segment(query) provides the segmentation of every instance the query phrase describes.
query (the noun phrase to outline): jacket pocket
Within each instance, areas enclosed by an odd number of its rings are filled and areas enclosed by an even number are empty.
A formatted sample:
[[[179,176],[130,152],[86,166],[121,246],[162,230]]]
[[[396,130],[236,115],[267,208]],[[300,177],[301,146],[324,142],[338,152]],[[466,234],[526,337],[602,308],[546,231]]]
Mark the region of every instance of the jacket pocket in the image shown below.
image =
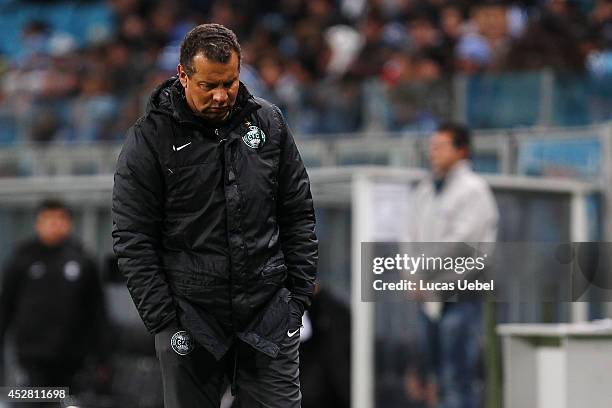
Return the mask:
[[[226,353],[231,345],[231,340],[225,334],[223,330],[216,321],[205,313],[199,312],[191,303],[186,300],[181,298],[177,298],[181,323],[195,339],[203,347],[214,356],[216,360],[220,360]]]
[[[260,274],[265,284],[271,284],[280,285],[285,282],[287,275],[287,269],[286,265],[282,264],[278,265],[267,266],[263,268]]]
[[[280,345],[284,339],[289,328],[289,316],[290,312],[289,303],[291,297],[290,292],[287,288],[281,287],[275,294],[268,303],[260,314],[248,328],[244,332],[238,333],[238,337],[245,342],[265,354],[271,357],[276,357],[279,351]]]

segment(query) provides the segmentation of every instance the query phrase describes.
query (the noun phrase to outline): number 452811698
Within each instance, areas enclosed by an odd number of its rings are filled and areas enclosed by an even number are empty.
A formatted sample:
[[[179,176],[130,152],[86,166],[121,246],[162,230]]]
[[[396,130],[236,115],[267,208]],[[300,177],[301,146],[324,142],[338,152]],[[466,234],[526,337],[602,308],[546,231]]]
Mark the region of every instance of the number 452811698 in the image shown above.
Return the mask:
[[[68,388],[35,387],[0,387],[0,401],[8,402],[13,401],[35,402],[37,401],[41,402],[45,401],[46,402],[57,401],[65,398],[69,395]]]

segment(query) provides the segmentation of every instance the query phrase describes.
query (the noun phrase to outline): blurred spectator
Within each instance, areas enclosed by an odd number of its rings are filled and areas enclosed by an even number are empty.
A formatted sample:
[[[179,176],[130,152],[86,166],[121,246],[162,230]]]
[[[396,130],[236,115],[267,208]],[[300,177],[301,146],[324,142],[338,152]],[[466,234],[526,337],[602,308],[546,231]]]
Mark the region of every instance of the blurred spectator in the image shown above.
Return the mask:
[[[590,72],[597,77],[612,75],[612,2],[607,0],[598,0],[590,15],[589,30],[585,46],[584,53],[587,57],[587,65]]]
[[[192,24],[182,20],[181,18],[182,11],[176,3],[159,2],[153,10],[149,18],[151,29],[151,35],[159,45],[172,44],[180,44],[181,40],[190,29]]]
[[[491,66],[493,59],[492,52],[487,42],[483,37],[476,33],[466,33],[460,40],[456,47],[455,64],[458,71],[467,74],[475,74],[485,70]]]
[[[115,138],[115,131],[114,126],[118,107],[115,98],[109,91],[109,79],[101,69],[89,71],[84,73],[82,77],[79,96],[76,98],[72,106],[72,122],[74,126],[74,135],[77,140],[87,142],[107,140]]]
[[[471,20],[470,25],[458,41],[456,51],[456,66],[459,71],[470,74],[495,67],[505,55],[510,40],[507,22],[508,16],[507,6],[501,1],[486,1],[471,8]]]
[[[71,237],[72,217],[70,210],[60,201],[46,200],[41,204],[36,221],[36,237],[18,246],[3,271],[0,299],[0,350],[4,351],[4,338],[8,329],[12,329],[19,368],[17,380],[19,386],[71,387],[71,392],[77,391],[76,376],[85,366],[89,357],[97,364],[104,361],[102,350],[105,316],[103,293],[94,261],[77,240]],[[0,384],[5,384],[4,379],[0,378]]]
[[[465,20],[463,11],[461,7],[454,3],[446,3],[440,11],[440,27],[446,42],[453,44],[459,39],[463,31],[464,20]]]
[[[354,61],[359,51],[363,44],[361,36],[358,31],[347,25],[335,25],[326,30],[325,34],[325,38],[330,48],[331,52],[330,60],[327,69],[328,74],[338,77],[345,73]]]
[[[447,72],[453,72],[455,57],[454,50],[465,29],[465,17],[462,9],[458,4],[454,3],[447,3],[440,11],[440,26],[442,38],[442,46],[445,57],[446,66],[444,67]]]
[[[466,243],[495,242],[497,233],[498,211],[490,186],[470,169],[468,161],[471,149],[469,131],[461,125],[451,123],[441,125],[432,137],[429,151],[432,170],[432,175],[421,182],[414,193],[414,207],[411,214],[413,221],[409,227],[411,242],[447,242]],[[423,397],[430,408],[439,406],[447,408],[476,408],[481,406],[474,384],[477,366],[480,334],[482,330],[482,304],[477,300],[462,300],[454,302],[423,302],[419,316],[419,330],[420,346],[425,356],[426,380],[424,387],[415,397]],[[448,281],[453,279],[440,272],[433,280]],[[418,390],[414,381],[410,381],[412,390]],[[440,254],[445,257],[453,254]]]
[[[541,14],[533,16],[526,28],[525,33],[511,45],[503,69],[510,70],[535,70],[549,68],[558,71],[578,73],[584,71],[585,57],[582,53],[579,40],[575,13],[569,11],[569,2],[552,0],[547,7]]]
[[[50,36],[50,30],[49,25],[42,21],[35,20],[30,22],[23,27],[21,42],[21,50],[17,57],[18,63],[23,66],[26,65],[38,65],[37,61],[34,60],[38,58],[44,60],[48,52],[48,44]]]
[[[451,55],[447,55],[444,47],[443,38],[440,31],[436,28],[435,23],[432,17],[422,14],[415,17],[408,22],[408,29],[410,44],[410,51],[415,54],[429,55],[429,60],[439,67],[449,67],[452,62]]]
[[[141,9],[142,2],[139,0],[108,0],[108,3],[117,16],[117,18],[121,19],[129,15],[138,13]]]
[[[363,46],[349,72],[359,78],[367,78],[379,75],[386,61],[391,54],[391,48],[385,43],[384,32],[386,23],[384,18],[379,11],[373,10],[367,15],[362,23],[360,28],[363,38]]]
[[[142,64],[142,53],[137,53],[131,52],[129,45],[126,41],[116,40],[106,45],[104,58],[105,70],[105,75],[108,79],[111,93],[121,98],[128,96],[138,88],[143,83],[146,72],[149,67],[147,63]]]
[[[281,85],[283,78],[283,68],[280,60],[272,56],[265,56],[259,59],[256,67],[259,74],[259,96],[269,100],[273,103],[279,106],[282,110],[286,111],[285,106],[279,94],[278,89]]]
[[[147,22],[143,17],[133,14],[135,15],[129,15],[119,22],[119,37],[130,45],[132,49],[137,50],[145,48],[148,41],[151,41],[147,37]]]
[[[413,76],[413,59],[408,52],[400,51],[395,51],[385,63],[382,69],[381,76],[383,80],[389,87],[393,87],[400,83],[404,83],[412,80]]]
[[[612,2],[608,0],[598,0],[589,17],[589,31],[586,39],[583,43],[583,52],[586,57],[586,66],[589,74],[590,84],[590,112],[594,120],[609,120],[612,110],[612,90],[610,86],[612,75]]]
[[[441,119],[448,119],[451,114],[451,84],[443,75],[443,69],[436,58],[425,54],[418,54],[409,59],[406,55],[400,59],[405,67],[404,72],[387,92],[392,115],[389,127],[394,130],[418,130],[428,132],[433,131]]]

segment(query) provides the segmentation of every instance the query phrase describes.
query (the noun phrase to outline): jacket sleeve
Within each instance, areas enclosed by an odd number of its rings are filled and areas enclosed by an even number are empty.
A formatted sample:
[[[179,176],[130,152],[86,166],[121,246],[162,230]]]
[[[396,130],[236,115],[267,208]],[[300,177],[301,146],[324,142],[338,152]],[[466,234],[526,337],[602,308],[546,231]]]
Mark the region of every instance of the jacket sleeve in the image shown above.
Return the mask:
[[[152,148],[145,139],[138,125],[129,130],[123,147],[118,159],[114,180],[112,204],[113,235],[113,248],[118,260],[119,269],[127,279],[127,285],[137,309],[147,329],[152,333],[156,333],[177,320],[177,316],[173,297],[163,272],[160,252],[162,240],[161,234],[163,215],[164,197],[163,174]]]
[[[280,232],[280,240],[285,259],[285,263],[288,269],[288,279],[286,285],[292,293],[292,297],[300,301],[305,308],[309,307],[313,292],[317,273],[318,251],[318,242],[315,233],[315,215],[308,176],[292,135],[280,111],[276,110],[281,126],[281,149],[279,165],[277,207],[277,216]]]

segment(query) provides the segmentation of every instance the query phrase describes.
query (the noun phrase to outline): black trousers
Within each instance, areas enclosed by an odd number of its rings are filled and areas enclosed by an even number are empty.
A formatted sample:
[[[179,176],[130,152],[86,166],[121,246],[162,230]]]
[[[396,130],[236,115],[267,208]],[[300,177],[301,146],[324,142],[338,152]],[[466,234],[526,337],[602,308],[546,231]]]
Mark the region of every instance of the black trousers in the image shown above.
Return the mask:
[[[286,336],[280,347],[280,351],[275,359],[255,350],[250,346],[238,340],[226,355],[219,362],[201,346],[196,344],[195,349],[186,355],[181,355],[174,351],[170,344],[172,336],[177,330],[173,329],[160,332],[155,337],[156,352],[160,363],[163,383],[165,408],[218,408],[227,385],[235,379],[236,400],[233,405],[243,408],[301,408],[301,396],[299,380],[299,335]]]

